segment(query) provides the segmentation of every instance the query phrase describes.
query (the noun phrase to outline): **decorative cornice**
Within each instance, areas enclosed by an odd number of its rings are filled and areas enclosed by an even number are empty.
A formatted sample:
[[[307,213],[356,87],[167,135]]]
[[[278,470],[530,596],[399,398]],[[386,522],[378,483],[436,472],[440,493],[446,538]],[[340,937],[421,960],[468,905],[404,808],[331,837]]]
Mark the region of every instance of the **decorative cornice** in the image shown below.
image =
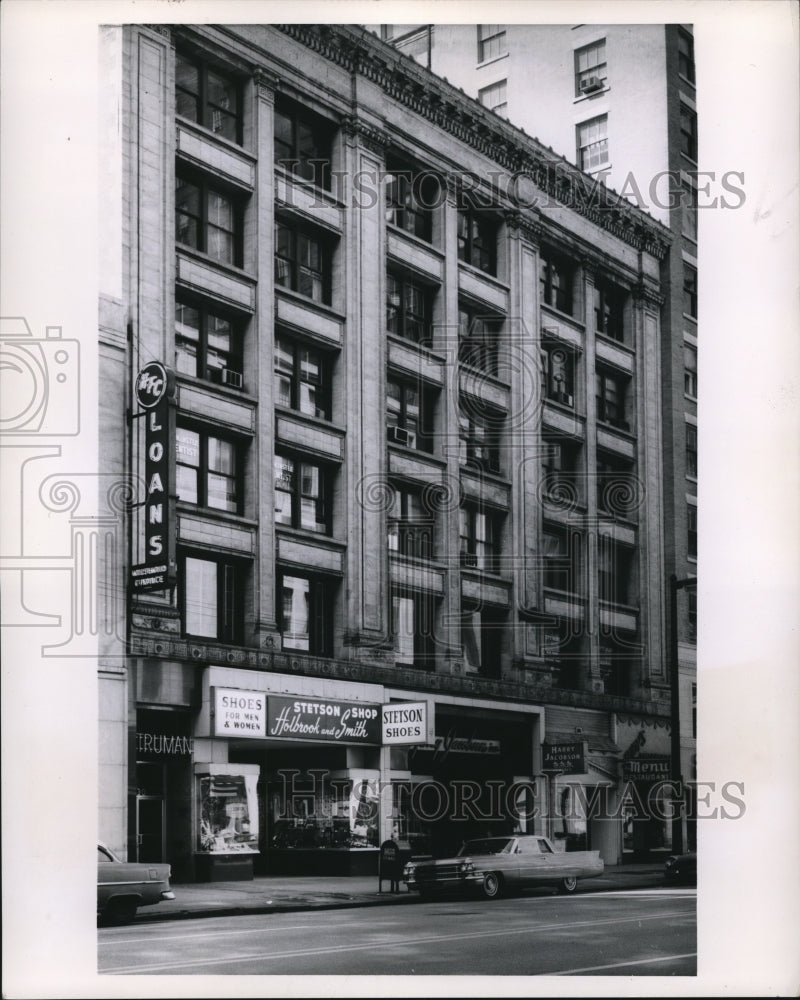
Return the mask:
[[[391,140],[388,134],[380,128],[369,124],[355,115],[348,115],[342,121],[342,127],[346,137],[354,139],[378,157],[383,158]]]
[[[519,211],[511,210],[504,213],[505,222],[508,228],[511,232],[516,232],[536,247],[540,244],[543,234],[543,228],[539,221],[528,216]]]
[[[632,287],[631,293],[635,301],[640,301],[657,311],[661,309],[665,302],[665,297],[659,294],[655,289],[641,281]]]
[[[132,633],[130,641],[130,655],[194,662],[200,665],[235,666],[284,674],[383,684],[415,691],[440,692],[468,697],[480,697],[527,704],[552,704],[619,712],[635,713],[639,716],[657,716],[663,714],[663,705],[630,698],[588,692],[557,689],[549,685],[442,673],[433,673],[376,662],[326,659],[244,647],[236,647],[172,638],[167,635]]]
[[[663,259],[672,238],[666,228],[539,142],[515,127],[365,30],[342,25],[289,24],[274,26],[308,48],[352,73],[361,74],[379,86],[386,95],[494,161],[511,174],[524,173],[558,205],[566,205],[628,244]]]
[[[257,96],[268,103],[274,103],[276,91],[279,89],[279,80],[277,76],[260,68],[255,70],[253,77],[256,88]]]

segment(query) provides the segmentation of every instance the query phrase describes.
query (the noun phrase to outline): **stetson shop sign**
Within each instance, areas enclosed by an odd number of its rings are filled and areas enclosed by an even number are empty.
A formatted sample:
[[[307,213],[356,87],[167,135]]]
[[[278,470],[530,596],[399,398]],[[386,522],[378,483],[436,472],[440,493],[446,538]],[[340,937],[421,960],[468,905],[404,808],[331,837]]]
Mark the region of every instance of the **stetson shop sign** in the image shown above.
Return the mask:
[[[267,718],[267,737],[364,745],[381,745],[381,704],[375,704],[270,695],[268,699]]]
[[[579,741],[556,743],[546,743],[542,744],[543,756],[542,770],[563,774],[583,774],[586,770],[585,760],[586,750],[586,743]]]

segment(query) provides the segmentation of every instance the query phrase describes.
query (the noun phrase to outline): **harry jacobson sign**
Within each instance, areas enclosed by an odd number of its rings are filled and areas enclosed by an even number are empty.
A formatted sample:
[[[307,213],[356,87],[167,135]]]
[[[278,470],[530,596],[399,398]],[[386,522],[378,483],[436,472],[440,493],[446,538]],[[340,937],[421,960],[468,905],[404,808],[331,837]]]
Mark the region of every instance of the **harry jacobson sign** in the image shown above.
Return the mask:
[[[145,421],[143,435],[140,426],[137,440],[144,449],[144,469],[145,497],[139,508],[138,527],[134,541],[134,552],[138,552],[140,561],[132,567],[131,576],[132,588],[135,593],[165,589],[175,582],[175,528],[172,510],[174,487],[175,411],[174,396],[174,374],[155,360],[145,366],[136,377],[134,396],[139,409],[134,417]]]

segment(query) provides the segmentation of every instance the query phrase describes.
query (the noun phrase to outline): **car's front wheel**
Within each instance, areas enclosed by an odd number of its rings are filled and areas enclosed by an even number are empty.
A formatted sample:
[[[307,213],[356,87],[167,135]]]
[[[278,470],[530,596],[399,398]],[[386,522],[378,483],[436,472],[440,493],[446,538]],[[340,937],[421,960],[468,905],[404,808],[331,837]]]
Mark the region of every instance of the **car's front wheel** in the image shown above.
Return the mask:
[[[559,885],[560,892],[567,894],[571,894],[575,893],[577,886],[577,877],[567,877],[562,879]]]
[[[117,926],[130,923],[134,920],[137,910],[137,901],[129,899],[123,899],[112,902],[107,911],[106,918],[109,923]]]
[[[482,889],[484,897],[491,899],[499,898],[503,892],[503,885],[501,876],[494,872],[486,872],[483,878]]]

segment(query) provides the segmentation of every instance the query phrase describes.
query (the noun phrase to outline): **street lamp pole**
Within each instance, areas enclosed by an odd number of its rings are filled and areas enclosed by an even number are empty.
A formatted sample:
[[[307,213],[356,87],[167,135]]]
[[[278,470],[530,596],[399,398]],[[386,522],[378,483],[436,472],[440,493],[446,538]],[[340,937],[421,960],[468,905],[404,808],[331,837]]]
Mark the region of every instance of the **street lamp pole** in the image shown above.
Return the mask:
[[[673,817],[672,828],[672,849],[674,853],[684,853],[683,833],[684,809],[685,797],[683,791],[683,780],[681,762],[680,699],[677,601],[678,590],[697,584],[696,576],[680,579],[673,573],[670,577],[670,660],[671,704],[671,779],[680,790],[680,801],[681,807]]]

